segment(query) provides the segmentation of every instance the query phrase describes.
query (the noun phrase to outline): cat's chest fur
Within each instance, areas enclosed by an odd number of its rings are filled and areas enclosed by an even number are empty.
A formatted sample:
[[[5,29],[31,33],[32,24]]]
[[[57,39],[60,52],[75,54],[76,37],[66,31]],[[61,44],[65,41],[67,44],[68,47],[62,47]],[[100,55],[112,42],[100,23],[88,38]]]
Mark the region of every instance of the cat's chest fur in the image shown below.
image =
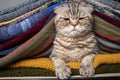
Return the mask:
[[[54,46],[56,49],[56,54],[58,54],[58,56],[65,59],[69,61],[80,61],[82,58],[83,57],[92,52],[92,51],[96,44],[96,41],[94,35],[90,35],[92,34],[85,36],[86,37],[74,38],[69,38],[61,36],[56,36],[54,43],[56,45]]]

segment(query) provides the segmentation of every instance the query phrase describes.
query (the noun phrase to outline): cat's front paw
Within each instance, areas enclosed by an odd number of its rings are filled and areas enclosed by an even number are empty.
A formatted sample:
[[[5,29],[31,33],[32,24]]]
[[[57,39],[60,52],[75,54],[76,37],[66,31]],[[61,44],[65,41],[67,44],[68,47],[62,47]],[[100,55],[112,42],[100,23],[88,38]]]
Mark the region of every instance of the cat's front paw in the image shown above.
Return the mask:
[[[94,75],[95,73],[95,72],[94,68],[92,64],[87,64],[87,65],[83,63],[82,63],[79,70],[80,75],[84,77],[89,77]]]
[[[62,67],[64,66],[62,66],[58,66],[60,67],[56,68],[56,77],[57,77],[62,80],[67,79],[70,77],[71,73],[71,71],[69,67],[67,66]]]

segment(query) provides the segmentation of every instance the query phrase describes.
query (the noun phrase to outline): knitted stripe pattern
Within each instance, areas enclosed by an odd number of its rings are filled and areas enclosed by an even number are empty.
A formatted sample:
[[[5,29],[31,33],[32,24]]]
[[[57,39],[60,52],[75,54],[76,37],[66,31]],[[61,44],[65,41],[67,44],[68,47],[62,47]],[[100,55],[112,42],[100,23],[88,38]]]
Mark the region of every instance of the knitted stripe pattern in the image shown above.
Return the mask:
[[[34,15],[29,17],[24,20],[20,22],[19,23],[4,27],[0,28],[0,42],[4,42],[9,40],[14,37],[17,36],[22,33],[25,32],[37,23],[38,23],[38,21],[42,20],[44,16],[48,14],[47,9],[44,11],[42,11],[37,14]],[[43,14],[45,15],[42,15]]]
[[[0,74],[1,77],[6,77],[13,76],[17,77],[26,76],[45,76],[43,77],[51,76],[55,76],[55,71],[52,61],[48,58],[36,58],[32,59],[26,59],[19,61],[18,61],[14,63],[9,66],[5,66],[7,67],[5,68],[0,69],[1,73]],[[116,73],[120,72],[120,54],[112,54],[114,55],[106,54],[100,54],[96,56],[94,60],[95,73],[97,74],[110,73]],[[70,62],[68,63],[72,71],[72,75],[79,75],[79,69],[80,65],[79,64],[81,63],[77,62]],[[117,60],[116,58],[117,56]]]
[[[27,17],[28,17],[46,8],[58,2],[49,1],[51,2],[47,2],[46,4],[42,5],[39,7],[28,12],[20,16],[16,17],[13,19],[6,21],[0,23],[0,27],[8,26],[9,25],[14,24],[26,18]]]
[[[7,65],[11,63],[12,62],[25,57],[27,54],[32,53],[32,51],[35,51],[37,47],[38,48],[41,44],[42,46],[42,42],[43,42],[51,37],[51,35],[54,30],[55,29],[50,27],[53,26],[53,18],[44,28],[33,37],[20,46],[12,52],[6,56],[1,58],[0,59],[0,67],[6,66]]]
[[[4,50],[0,51],[0,57],[3,57],[7,55],[11,52],[15,50],[18,46],[18,45],[11,48]]]
[[[96,2],[92,0],[87,0],[88,3],[92,5],[95,9],[93,13],[94,17],[94,30],[96,38],[98,42],[98,45],[101,50],[105,52],[109,52],[111,53],[116,52],[120,52],[120,41],[119,43],[120,37],[120,13],[119,13],[112,9],[111,10],[108,6],[107,8],[103,6],[101,6]],[[109,8],[108,10],[106,9]],[[116,13],[114,13],[115,11]],[[117,13],[117,15],[115,14]]]
[[[43,25],[49,16],[50,14],[41,20],[35,25],[27,31],[23,33],[8,41],[0,45],[0,50],[3,50],[11,47],[21,43],[22,42],[26,41],[27,40],[33,36],[41,29],[42,29]],[[28,35],[29,35],[29,36],[28,37]]]
[[[18,62],[14,63],[10,65],[11,68],[26,67],[43,68],[48,69],[52,71],[56,71],[55,70],[54,66],[52,62],[49,58],[35,58],[33,59],[25,59]],[[99,54],[95,57],[94,62],[94,67],[95,69],[101,65],[106,64],[120,64],[120,54],[118,53],[114,54]],[[79,69],[80,67],[80,63],[78,62],[68,62],[69,67],[73,69]]]
[[[94,23],[94,27],[97,41],[98,41],[100,49],[104,50],[102,51],[111,52],[120,52],[120,41],[119,43],[120,37],[120,20],[118,20],[114,18],[109,17],[106,15],[100,12],[96,11],[94,11],[94,16],[95,14],[94,18],[95,22]]]
[[[55,71],[52,71],[48,69],[40,68],[26,67],[20,67],[18,68],[4,68],[0,69],[1,73],[0,72],[0,77],[22,77],[29,76],[27,77],[31,76],[34,77],[38,76],[39,77],[55,77]],[[95,70],[95,74],[99,74],[112,73],[120,73],[120,67],[119,69],[120,65],[120,64],[106,64],[102,65],[96,68]],[[78,75],[79,75],[79,69],[72,69],[71,67],[71,72],[72,72],[71,76]]]
[[[4,27],[0,28],[0,42],[4,42],[9,40],[16,36],[17,36],[22,33],[25,32],[37,23],[41,20],[54,9],[54,7],[58,6],[58,4],[57,4],[55,5],[54,5],[50,7],[48,7],[48,8],[33,15],[20,22],[19,23]]]
[[[49,0],[38,0],[38,1],[27,5],[22,7],[15,11],[13,11],[11,12],[0,16],[0,22],[1,22],[13,19],[14,18],[26,13],[27,12],[28,12],[34,9],[39,7],[40,6],[46,4],[44,3],[51,1]]]
[[[0,68],[5,67],[6,65],[7,69],[5,70],[9,69],[8,71],[11,69],[15,70],[19,68],[19,71],[21,67],[21,70],[32,70],[27,68],[29,68],[43,70],[43,74],[45,70],[49,71],[51,74],[55,72],[55,70],[52,61],[48,58],[37,58],[42,56],[44,56],[49,54],[51,49],[50,48],[52,44],[53,41],[55,32],[53,20],[54,19],[53,16],[50,16],[53,9],[57,6],[63,4],[61,3],[57,5],[53,5],[52,9],[51,9],[46,8],[51,11],[47,11],[49,12],[45,14],[44,13],[40,16],[44,16],[40,19],[38,19],[37,14],[40,12],[36,12],[33,14],[24,18],[24,19],[21,18],[16,25],[21,26],[20,22],[25,21],[21,24],[23,24],[23,27],[19,29],[19,28],[15,26],[11,29],[9,29],[10,33],[11,34],[15,34],[11,32],[18,31],[22,31],[21,33],[17,35],[12,38],[4,43],[2,41],[2,45],[0,42],[0,50],[1,54],[3,54],[0,59]],[[115,54],[100,54],[95,57],[94,62],[94,67],[96,70],[103,65],[111,65],[118,64],[116,67],[119,67],[120,61],[120,54],[118,53],[120,50],[120,40],[119,42],[120,34],[120,15],[119,11],[116,10],[105,6],[106,7],[103,7],[91,1],[94,1],[92,0],[87,0],[90,5],[94,6],[95,10],[93,13],[94,17],[94,30],[96,38],[99,44],[99,47],[103,50],[111,53],[115,52],[117,53]],[[26,13],[32,10],[34,10],[43,5],[47,3],[44,2],[50,2],[50,0],[43,0],[43,2],[37,0],[27,4],[22,7],[20,7],[14,11],[7,11],[3,14],[0,15],[1,22],[9,21],[10,20],[25,14]],[[70,67],[74,72],[76,75],[76,70],[78,71],[80,64],[79,62],[70,62],[68,63]],[[4,25],[3,27],[1,27],[1,32],[3,31],[2,37],[1,39],[9,37],[8,34],[7,27],[6,30],[2,29],[6,27]],[[32,20],[28,20],[29,16],[30,17],[34,15],[36,15],[32,23]],[[26,58],[27,56],[27,58],[31,57],[34,59],[24,59],[22,58]],[[107,69],[108,66],[107,67],[100,71],[103,72],[105,71],[103,70]],[[9,27],[16,24],[8,23],[13,25],[6,26]],[[26,25],[28,25],[30,26],[27,26],[31,28],[27,29]],[[27,9],[27,6],[31,6],[32,7]],[[47,9],[43,8],[44,10],[40,11],[41,12],[45,10]],[[53,3],[58,0],[52,0],[54,2]],[[23,59],[19,61],[16,61],[20,59]],[[16,12],[20,12],[20,14],[18,13]],[[32,24],[34,25],[31,26],[31,23]],[[57,2],[62,1],[60,0]],[[42,2],[39,4],[37,3]],[[4,17],[5,19],[1,18]],[[6,52],[2,51],[5,50]],[[16,15],[13,14],[17,13],[16,14]],[[98,73],[100,73],[99,72],[95,72]],[[0,75],[2,75],[1,72]],[[47,7],[49,6],[48,4]],[[100,7],[95,7],[98,6]],[[3,36],[6,35],[8,36]]]
[[[14,38],[9,41],[8,41],[2,45],[1,44],[0,48],[2,51],[1,50],[0,55],[4,55],[5,57],[5,53],[7,55],[8,54],[17,48],[15,45],[17,45],[21,43],[21,44],[33,36],[40,30],[42,29],[43,25],[49,16],[50,14],[47,16],[41,21],[32,28],[27,31],[28,32],[23,33],[20,35]],[[29,38],[28,36],[29,34]],[[11,48],[12,47],[14,48]],[[10,49],[7,49],[8,48]],[[4,51],[4,49],[5,49],[5,50]]]
[[[104,4],[116,9],[120,10],[120,3],[113,0],[96,0]]]
[[[93,6],[95,10],[99,11],[105,14],[113,17],[114,14],[114,17],[119,19],[120,15],[120,11],[116,11],[115,9],[111,8],[110,7],[100,3],[94,0],[86,0],[87,3]]]
[[[102,50],[107,51],[109,52],[110,49],[110,53],[111,52],[119,52],[120,50],[120,41],[119,43],[120,37],[120,28],[113,25],[112,23],[116,23],[114,24],[118,25],[116,24],[120,21],[117,21],[117,22],[111,19],[112,21],[113,22],[109,23],[106,21],[102,19],[97,16],[95,16],[95,21],[96,19],[95,26],[95,32],[97,40],[99,44],[99,46]],[[106,49],[101,46],[104,46],[108,48],[111,48],[109,49]]]
[[[0,15],[3,15],[17,10],[20,8],[25,6],[26,5],[36,2],[38,0],[30,0],[26,1],[21,4],[17,4],[17,6],[11,7],[6,9],[0,10]]]

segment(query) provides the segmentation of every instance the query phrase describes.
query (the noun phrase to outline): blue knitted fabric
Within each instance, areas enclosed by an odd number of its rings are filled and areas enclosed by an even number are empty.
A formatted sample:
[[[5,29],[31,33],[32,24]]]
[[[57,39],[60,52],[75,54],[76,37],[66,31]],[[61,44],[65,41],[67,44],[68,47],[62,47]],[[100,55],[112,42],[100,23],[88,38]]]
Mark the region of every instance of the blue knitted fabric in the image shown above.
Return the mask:
[[[7,55],[11,52],[15,50],[15,49],[19,47],[18,45],[16,46],[15,46],[11,48],[1,51],[0,52],[0,57],[3,57]]]
[[[9,54],[13,51],[20,46],[19,43],[18,45],[8,49],[1,51],[0,52],[0,57],[1,57],[5,56]],[[55,7],[60,5],[64,3],[58,3],[60,4],[56,4],[52,6],[47,8],[45,11],[49,12],[53,11],[53,10]],[[48,19],[45,24],[46,25],[50,20],[53,16],[55,14],[52,14]],[[0,45],[2,45],[1,43]]]
[[[56,4],[45,9],[44,10],[37,13],[27,18],[20,22],[19,23],[4,27],[0,28],[0,42],[4,42],[9,40],[14,37],[26,31],[36,24],[37,22],[41,20],[47,15],[50,13],[51,13],[52,10],[57,6],[61,4],[61,3],[57,4]]]
[[[11,53],[11,52],[14,51],[16,48],[18,48],[22,43],[18,44],[12,47],[5,50],[0,51],[0,57],[3,57]],[[54,13],[50,15],[50,16],[44,25],[46,25],[53,17],[54,16]],[[53,34],[51,34],[51,37]],[[0,46],[1,46],[1,43]],[[44,27],[44,26],[43,26]],[[24,43],[24,42],[23,42]],[[45,55],[45,54],[44,55]]]

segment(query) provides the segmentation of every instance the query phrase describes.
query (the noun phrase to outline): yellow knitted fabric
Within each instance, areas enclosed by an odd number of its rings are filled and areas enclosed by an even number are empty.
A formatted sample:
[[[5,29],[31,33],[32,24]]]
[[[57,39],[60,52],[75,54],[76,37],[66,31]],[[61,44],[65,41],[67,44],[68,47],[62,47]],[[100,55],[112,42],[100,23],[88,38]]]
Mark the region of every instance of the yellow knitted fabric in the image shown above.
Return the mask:
[[[32,59],[25,59],[18,62],[14,63],[10,65],[11,68],[26,67],[41,68],[49,69],[50,70],[55,71],[54,66],[52,62],[49,58],[36,58]],[[109,64],[120,63],[120,54],[118,53],[116,54],[100,54],[96,55],[96,56],[94,60],[94,68],[96,68],[102,64]],[[68,63],[70,67],[70,68],[75,69],[79,69],[80,63],[78,62],[70,62]]]

